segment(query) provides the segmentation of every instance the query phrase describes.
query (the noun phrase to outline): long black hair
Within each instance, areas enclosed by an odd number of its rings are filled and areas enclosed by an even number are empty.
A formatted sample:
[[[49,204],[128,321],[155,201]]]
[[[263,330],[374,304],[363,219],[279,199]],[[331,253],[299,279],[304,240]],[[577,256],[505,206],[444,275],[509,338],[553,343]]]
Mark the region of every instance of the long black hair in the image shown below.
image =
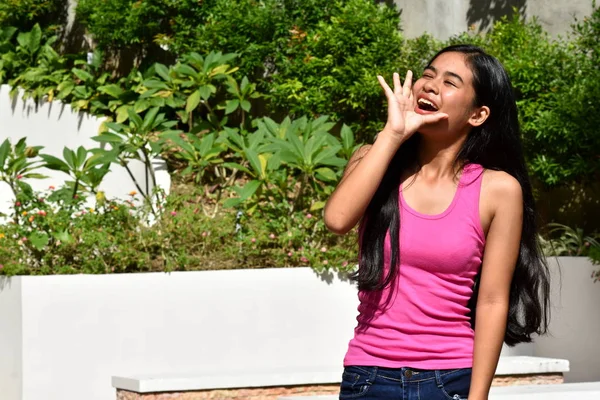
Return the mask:
[[[509,78],[501,63],[478,47],[470,45],[455,45],[444,48],[433,57],[430,64],[442,53],[455,52],[463,54],[473,74],[473,84],[475,95],[474,106],[486,106],[490,108],[490,116],[481,126],[473,127],[454,161],[457,168],[469,163],[481,164],[486,169],[504,171],[517,179],[521,186],[523,195],[523,223],[519,254],[511,285],[507,327],[504,341],[510,346],[523,342],[530,342],[532,333],[542,334],[547,331],[549,307],[549,272],[545,259],[541,253],[537,239],[536,218],[533,194],[522,149],[516,102]],[[361,247],[359,269],[350,277],[357,282],[360,290],[376,292],[390,284],[397,276],[400,262],[399,245],[400,220],[398,198],[401,176],[418,163],[419,134],[415,134],[402,145],[393,158],[377,190],[366,211],[360,229],[360,241]],[[391,240],[390,268],[384,277],[383,251],[385,239],[388,232]],[[476,284],[470,306],[473,326],[478,288]]]

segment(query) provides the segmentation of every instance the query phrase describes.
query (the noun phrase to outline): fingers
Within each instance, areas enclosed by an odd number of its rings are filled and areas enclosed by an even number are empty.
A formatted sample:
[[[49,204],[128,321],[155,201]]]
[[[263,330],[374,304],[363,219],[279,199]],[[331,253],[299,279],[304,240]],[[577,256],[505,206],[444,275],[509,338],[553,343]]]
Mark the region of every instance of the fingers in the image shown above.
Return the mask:
[[[401,95],[403,91],[403,90],[398,73],[394,72],[393,74],[394,92],[397,95]]]
[[[442,113],[433,113],[435,114],[431,114],[425,115],[423,117],[423,125],[436,123],[440,121],[445,120],[448,118],[448,114]]]
[[[405,79],[404,84],[402,89],[402,93],[403,95],[408,97],[411,95],[412,91],[412,78],[413,76],[412,71],[408,70]]]
[[[388,99],[390,99],[394,97],[395,95],[394,93],[385,80],[382,76],[378,75],[377,78],[385,93]]]

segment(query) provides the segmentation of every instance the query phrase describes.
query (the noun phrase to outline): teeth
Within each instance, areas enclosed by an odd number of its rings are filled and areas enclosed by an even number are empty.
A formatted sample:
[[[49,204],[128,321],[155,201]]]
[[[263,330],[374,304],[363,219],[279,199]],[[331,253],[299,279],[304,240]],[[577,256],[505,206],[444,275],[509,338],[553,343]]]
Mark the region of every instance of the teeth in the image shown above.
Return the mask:
[[[422,98],[418,100],[419,105],[420,104],[424,104],[432,107],[437,110],[437,107],[431,102],[423,98]]]

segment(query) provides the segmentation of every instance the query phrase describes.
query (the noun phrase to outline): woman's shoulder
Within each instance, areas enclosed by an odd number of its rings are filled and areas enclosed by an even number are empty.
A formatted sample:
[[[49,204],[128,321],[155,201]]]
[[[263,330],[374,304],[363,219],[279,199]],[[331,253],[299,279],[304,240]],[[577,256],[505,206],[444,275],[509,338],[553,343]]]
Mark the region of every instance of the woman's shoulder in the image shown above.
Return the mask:
[[[522,189],[518,180],[507,172],[503,171],[485,169],[483,175],[481,191],[483,196],[490,200],[492,204],[509,203],[515,204],[515,202],[522,203]]]

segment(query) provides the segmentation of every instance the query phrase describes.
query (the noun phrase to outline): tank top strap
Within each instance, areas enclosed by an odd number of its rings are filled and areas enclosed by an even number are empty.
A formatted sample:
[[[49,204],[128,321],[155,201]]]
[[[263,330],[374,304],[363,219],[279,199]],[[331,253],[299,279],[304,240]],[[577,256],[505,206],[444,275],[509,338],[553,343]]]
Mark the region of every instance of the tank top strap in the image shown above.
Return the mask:
[[[483,177],[485,169],[480,164],[471,164],[471,163],[464,166],[462,174],[460,178],[459,185],[461,189],[461,200],[458,206],[465,215],[471,216],[472,220],[475,225],[478,232],[484,240],[484,234],[481,227],[480,216],[480,196]]]

